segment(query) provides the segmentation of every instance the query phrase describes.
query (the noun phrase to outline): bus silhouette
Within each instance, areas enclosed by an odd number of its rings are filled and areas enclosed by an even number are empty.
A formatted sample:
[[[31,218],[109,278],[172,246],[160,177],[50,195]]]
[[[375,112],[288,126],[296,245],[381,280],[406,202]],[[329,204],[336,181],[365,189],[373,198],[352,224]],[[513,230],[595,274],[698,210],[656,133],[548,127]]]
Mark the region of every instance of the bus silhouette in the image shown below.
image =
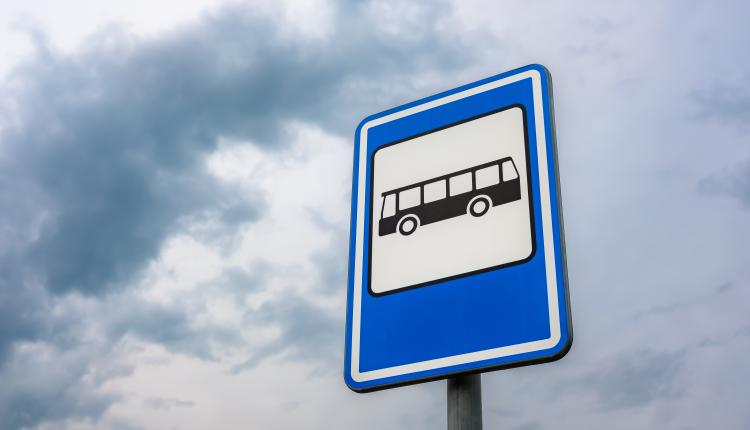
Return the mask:
[[[511,156],[500,159],[381,193],[383,198],[379,223],[379,237],[398,232],[406,237],[415,232],[418,227],[462,215],[469,214],[475,217],[480,217],[488,212],[491,207],[500,205],[521,199],[521,188],[519,175]]]

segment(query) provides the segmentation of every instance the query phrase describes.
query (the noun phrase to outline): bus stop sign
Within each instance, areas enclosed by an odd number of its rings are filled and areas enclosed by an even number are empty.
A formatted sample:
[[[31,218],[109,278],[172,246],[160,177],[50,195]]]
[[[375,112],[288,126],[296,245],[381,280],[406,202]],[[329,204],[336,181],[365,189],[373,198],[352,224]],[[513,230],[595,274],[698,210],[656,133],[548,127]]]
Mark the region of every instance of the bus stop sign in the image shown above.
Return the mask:
[[[552,106],[551,79],[547,69],[538,65],[530,65],[365,118],[357,129],[355,139],[348,282],[345,370],[346,384],[355,391],[369,391],[453,376],[555,360],[567,353],[572,341]]]

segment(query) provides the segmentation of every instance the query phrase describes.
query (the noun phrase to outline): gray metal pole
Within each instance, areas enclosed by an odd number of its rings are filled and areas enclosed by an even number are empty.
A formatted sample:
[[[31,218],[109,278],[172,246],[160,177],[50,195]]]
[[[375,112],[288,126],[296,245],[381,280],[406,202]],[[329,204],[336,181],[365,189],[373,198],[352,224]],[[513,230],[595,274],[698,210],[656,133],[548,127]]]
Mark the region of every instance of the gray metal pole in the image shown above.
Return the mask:
[[[448,379],[447,384],[447,408],[448,430],[482,430],[482,424],[481,383],[481,374],[475,374],[473,375],[464,375]]]

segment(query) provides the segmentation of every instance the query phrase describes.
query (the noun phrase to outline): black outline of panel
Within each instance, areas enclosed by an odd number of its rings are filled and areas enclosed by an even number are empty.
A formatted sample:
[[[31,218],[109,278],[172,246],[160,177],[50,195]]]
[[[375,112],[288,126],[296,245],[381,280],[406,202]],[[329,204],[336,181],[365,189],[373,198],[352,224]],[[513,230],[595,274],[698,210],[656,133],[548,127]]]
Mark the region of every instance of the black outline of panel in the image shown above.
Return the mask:
[[[531,181],[530,156],[527,113],[525,107],[517,103],[496,109],[430,130],[385,144],[373,151],[369,161],[370,172],[369,215],[369,229],[367,290],[371,296],[380,297],[418,288],[433,285],[508,267],[527,263],[536,255],[537,245],[535,230],[535,222]],[[532,249],[529,255],[523,259],[511,262],[433,280],[379,293],[374,292],[371,287],[372,269],[373,206],[374,202],[374,180],[375,156],[379,150],[453,127],[518,107],[522,113],[527,176],[527,192],[529,203],[530,224],[532,245]]]
[[[546,78],[546,87],[548,94],[547,101],[544,105],[548,110],[551,134],[547,138],[551,140],[552,152],[552,162],[554,166],[554,178],[557,195],[557,202],[562,268],[562,277],[567,330],[567,340],[560,350],[553,355],[537,357],[532,359],[522,359],[500,364],[493,364],[468,370],[460,370],[434,376],[422,377],[363,388],[352,387],[348,382],[351,376],[345,373],[352,369],[349,364],[344,366],[344,380],[349,389],[357,393],[365,393],[447,379],[462,375],[479,374],[499,370],[509,369],[553,362],[561,359],[569,352],[572,347],[574,336],[571,311],[564,228],[562,200],[558,159],[557,143],[554,113],[553,92],[553,86],[551,74],[546,67],[536,64],[506,72],[501,76],[507,76],[524,69],[535,70],[538,66],[540,74],[544,74]]]

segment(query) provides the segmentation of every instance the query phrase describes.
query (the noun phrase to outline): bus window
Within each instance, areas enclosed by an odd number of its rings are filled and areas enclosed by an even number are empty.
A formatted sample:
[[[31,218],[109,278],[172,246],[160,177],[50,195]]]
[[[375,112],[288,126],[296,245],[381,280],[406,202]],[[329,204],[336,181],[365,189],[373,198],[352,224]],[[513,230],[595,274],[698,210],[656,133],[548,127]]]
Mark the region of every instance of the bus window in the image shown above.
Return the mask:
[[[509,160],[502,163],[503,182],[513,180],[518,178],[518,173],[514,164],[512,160]]]
[[[483,188],[498,184],[500,182],[500,178],[499,165],[494,163],[493,165],[477,170],[475,174],[476,186],[477,189]]]
[[[403,210],[420,205],[421,201],[420,191],[420,187],[415,187],[399,192],[399,210]]]
[[[446,197],[446,180],[441,180],[424,185],[424,203],[428,203],[442,199]]]
[[[450,195],[453,196],[464,193],[472,191],[472,178],[471,171],[463,174],[449,178],[449,187]]]
[[[384,196],[383,206],[382,211],[381,218],[389,217],[395,215],[396,211],[395,198],[395,194],[389,194]]]

